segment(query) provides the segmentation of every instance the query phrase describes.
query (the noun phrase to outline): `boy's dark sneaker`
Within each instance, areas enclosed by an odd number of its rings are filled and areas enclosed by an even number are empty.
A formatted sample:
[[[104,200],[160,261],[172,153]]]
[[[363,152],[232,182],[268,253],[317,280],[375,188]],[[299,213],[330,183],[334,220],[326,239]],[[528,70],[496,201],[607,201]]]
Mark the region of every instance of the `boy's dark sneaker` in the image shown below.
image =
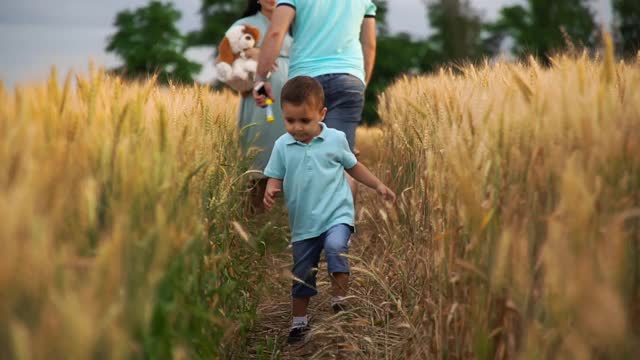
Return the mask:
[[[306,326],[298,327],[292,327],[288,336],[287,343],[290,344],[298,343],[304,340],[305,338],[308,334],[310,330],[310,328],[307,324]]]

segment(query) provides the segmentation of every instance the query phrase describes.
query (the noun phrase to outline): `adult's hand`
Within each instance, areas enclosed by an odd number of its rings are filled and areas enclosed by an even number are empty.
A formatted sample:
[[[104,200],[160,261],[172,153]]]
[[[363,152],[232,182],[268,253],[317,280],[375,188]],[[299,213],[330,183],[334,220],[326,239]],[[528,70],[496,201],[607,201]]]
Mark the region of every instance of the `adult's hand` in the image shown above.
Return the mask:
[[[253,90],[253,95],[256,105],[261,107],[265,107],[267,106],[266,101],[267,98],[273,99],[274,98],[272,92],[271,86],[269,82],[265,81],[266,82],[260,82],[256,83]],[[266,92],[266,96],[262,91],[259,92],[256,88],[257,85],[259,89],[260,87],[261,83],[264,87],[264,91]]]

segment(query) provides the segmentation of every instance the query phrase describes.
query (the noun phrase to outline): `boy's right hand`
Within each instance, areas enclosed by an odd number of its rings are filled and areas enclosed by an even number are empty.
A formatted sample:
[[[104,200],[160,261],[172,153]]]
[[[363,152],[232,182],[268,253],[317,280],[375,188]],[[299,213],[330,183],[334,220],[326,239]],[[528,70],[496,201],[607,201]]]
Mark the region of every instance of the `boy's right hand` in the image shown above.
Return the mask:
[[[282,191],[281,189],[267,186],[263,199],[263,202],[267,210],[271,210],[273,207],[275,203],[275,196]]]

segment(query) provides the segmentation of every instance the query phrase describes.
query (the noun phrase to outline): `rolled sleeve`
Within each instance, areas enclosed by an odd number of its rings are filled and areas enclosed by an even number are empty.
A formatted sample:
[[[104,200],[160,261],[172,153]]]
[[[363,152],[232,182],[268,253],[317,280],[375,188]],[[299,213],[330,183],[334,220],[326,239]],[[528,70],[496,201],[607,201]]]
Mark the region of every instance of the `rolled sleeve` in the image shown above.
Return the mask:
[[[295,9],[296,7],[296,0],[278,0],[276,3],[276,7],[283,5],[283,6],[287,6],[291,7]]]
[[[282,152],[281,142],[276,142],[273,150],[267,165],[263,173],[267,177],[278,179],[284,179],[285,174],[286,170]]]
[[[350,169],[354,167],[357,163],[357,159],[353,153],[350,149],[345,133],[341,133],[340,140],[340,146],[341,154],[340,158],[342,164],[345,169]]]
[[[365,13],[365,17],[375,17],[377,8],[375,4],[374,3],[370,1],[368,5]]]

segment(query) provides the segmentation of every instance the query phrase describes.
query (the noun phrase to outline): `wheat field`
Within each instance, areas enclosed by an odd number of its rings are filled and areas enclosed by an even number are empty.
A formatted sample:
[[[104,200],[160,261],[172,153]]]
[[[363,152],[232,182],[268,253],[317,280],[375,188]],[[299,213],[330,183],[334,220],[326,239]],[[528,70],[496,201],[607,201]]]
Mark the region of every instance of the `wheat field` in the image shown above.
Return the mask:
[[[54,69],[47,83],[0,90],[0,358],[16,359],[227,358],[334,358],[379,359],[635,358],[640,351],[640,62],[615,60],[610,43],[601,55],[573,54],[555,56],[547,69],[535,61],[468,65],[427,76],[401,77],[381,96],[379,112],[384,122],[380,129],[359,131],[360,158],[400,195],[396,204],[385,204],[363,188],[358,207],[358,235],[353,250],[352,311],[342,317],[328,317],[315,326],[315,346],[289,351],[281,339],[288,322],[286,275],[274,274],[274,259],[287,259],[286,230],[281,214],[248,215],[243,202],[251,155],[239,152],[235,119],[239,99],[230,92],[214,92],[205,87],[158,86],[154,79],[130,84],[92,67],[87,76],[70,75],[60,84]],[[283,323],[270,323],[276,311]]]
[[[104,70],[92,68],[87,77],[68,75],[61,85],[54,70],[46,84],[0,90],[0,290],[0,358],[33,359],[144,358],[191,357],[193,348],[203,357],[218,357],[222,340],[231,328],[238,332],[249,326],[251,303],[243,290],[250,278],[234,262],[252,259],[236,248],[232,260],[228,253],[237,240],[229,225],[239,208],[235,183],[240,180],[245,165],[238,149],[235,122],[238,98],[229,92],[215,93],[201,87],[158,87],[154,78],[142,83],[126,83],[105,74]]]
[[[500,359],[505,358],[635,358],[639,352],[640,278],[640,62],[615,61],[610,42],[604,55],[591,59],[586,55],[554,57],[552,68],[544,69],[535,62],[464,67],[458,75],[447,69],[431,77],[402,78],[382,96],[380,112],[386,124],[382,149],[390,149],[378,172],[388,172],[388,178],[402,194],[398,205],[374,223],[385,245],[379,252],[387,257],[378,264],[391,264],[379,272],[404,279],[395,285],[410,325],[409,341],[401,346],[404,354],[423,357]]]

